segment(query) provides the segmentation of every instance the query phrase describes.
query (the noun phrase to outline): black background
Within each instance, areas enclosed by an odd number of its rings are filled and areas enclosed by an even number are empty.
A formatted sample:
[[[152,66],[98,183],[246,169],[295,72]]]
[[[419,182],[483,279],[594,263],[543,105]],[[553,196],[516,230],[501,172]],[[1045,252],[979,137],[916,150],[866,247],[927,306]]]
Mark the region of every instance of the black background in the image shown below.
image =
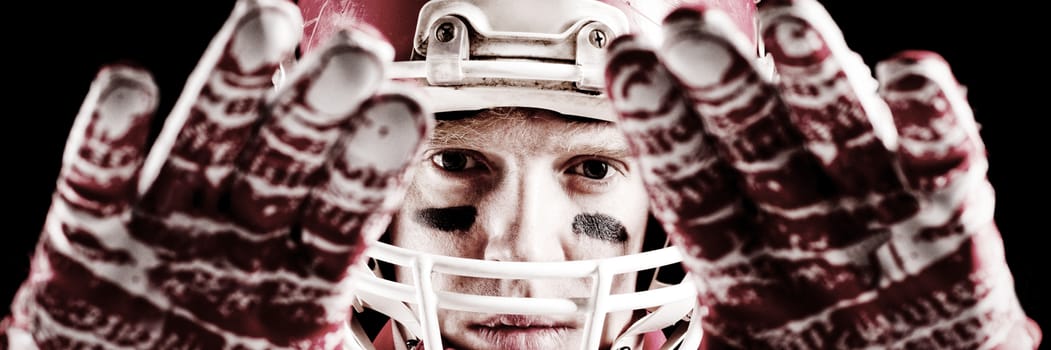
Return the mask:
[[[44,1],[21,3],[28,8],[6,10],[5,64],[0,71],[8,89],[2,93],[7,110],[1,122],[4,137],[3,184],[7,186],[0,212],[8,226],[0,240],[3,276],[0,280],[0,315],[7,315],[8,302],[28,271],[29,255],[42,227],[59,167],[64,142],[80,104],[99,66],[128,59],[151,70],[161,90],[160,116],[165,115],[176,99],[187,75],[232,8],[233,1],[189,2],[119,1],[67,4]],[[924,49],[939,52],[952,64],[958,80],[969,88],[969,96],[988,148],[991,165],[989,176],[997,191],[996,217],[1005,241],[1007,259],[1015,277],[1018,294],[1027,313],[1049,330],[1051,316],[1042,299],[1051,293],[1042,282],[1049,277],[1047,259],[1051,252],[1043,245],[1048,205],[1042,166],[1046,97],[1038,97],[1046,87],[1046,56],[1038,54],[1046,30],[1031,9],[1020,5],[994,6],[989,2],[891,0],[887,1],[822,1],[843,30],[850,47],[861,54],[870,66],[902,49]]]

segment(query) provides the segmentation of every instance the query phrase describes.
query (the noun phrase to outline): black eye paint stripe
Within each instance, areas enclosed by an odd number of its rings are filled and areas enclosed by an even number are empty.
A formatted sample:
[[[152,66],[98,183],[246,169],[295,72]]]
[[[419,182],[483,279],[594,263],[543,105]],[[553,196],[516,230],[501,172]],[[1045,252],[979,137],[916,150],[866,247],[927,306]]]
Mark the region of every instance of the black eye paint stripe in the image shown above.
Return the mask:
[[[572,226],[572,229],[575,234],[583,234],[591,237],[608,241],[621,243],[626,241],[628,237],[625,227],[616,219],[607,215],[598,213],[590,214],[582,214],[575,215]]]
[[[477,209],[472,206],[458,206],[460,207],[438,208],[430,208],[417,211],[415,218],[416,222],[422,225],[428,226],[441,231],[447,232],[466,231],[472,227],[477,215]]]

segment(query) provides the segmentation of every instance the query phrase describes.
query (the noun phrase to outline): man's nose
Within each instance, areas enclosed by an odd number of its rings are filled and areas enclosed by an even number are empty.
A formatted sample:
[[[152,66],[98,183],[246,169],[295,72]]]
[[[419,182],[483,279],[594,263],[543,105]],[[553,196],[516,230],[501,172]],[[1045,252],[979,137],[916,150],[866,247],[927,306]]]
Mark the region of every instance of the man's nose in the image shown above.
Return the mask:
[[[501,183],[491,197],[486,209],[491,211],[485,224],[487,239],[484,255],[485,260],[506,261],[562,261],[567,259],[562,245],[563,239],[563,232],[569,229],[569,201],[562,190],[557,178],[547,172],[537,169],[510,174]]]

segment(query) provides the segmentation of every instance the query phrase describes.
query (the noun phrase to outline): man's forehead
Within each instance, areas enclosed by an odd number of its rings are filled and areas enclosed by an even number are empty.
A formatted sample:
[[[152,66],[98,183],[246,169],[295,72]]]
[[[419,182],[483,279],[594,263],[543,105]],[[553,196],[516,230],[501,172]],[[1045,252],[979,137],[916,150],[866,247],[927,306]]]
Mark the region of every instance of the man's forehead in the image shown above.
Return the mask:
[[[627,152],[627,143],[615,124],[611,122],[567,116],[549,110],[526,108],[497,108],[467,114],[459,113],[452,118],[444,120],[440,116],[430,143],[432,147],[452,147],[484,150],[496,147],[511,147],[539,151],[595,153]]]

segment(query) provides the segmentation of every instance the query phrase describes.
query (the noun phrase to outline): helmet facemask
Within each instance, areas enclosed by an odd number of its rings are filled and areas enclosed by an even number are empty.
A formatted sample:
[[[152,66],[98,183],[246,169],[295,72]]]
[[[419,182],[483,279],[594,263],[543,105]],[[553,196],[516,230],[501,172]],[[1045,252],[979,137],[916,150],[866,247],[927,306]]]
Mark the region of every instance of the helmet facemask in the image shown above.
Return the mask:
[[[678,5],[677,1],[656,1],[639,6],[621,1],[570,0],[566,1],[464,0],[406,1],[407,9],[391,11],[400,1],[322,1],[323,6],[300,3],[308,22],[306,48],[316,42],[320,26],[347,18],[389,19],[377,26],[384,34],[407,33],[413,38],[390,37],[399,51],[389,71],[390,78],[422,87],[439,119],[469,117],[481,111],[510,107],[544,110],[571,119],[616,122],[616,115],[604,91],[605,49],[612,39],[628,33],[650,37],[655,44],[660,33],[657,19]],[[651,216],[645,230],[650,243],[641,253],[598,259],[553,261],[499,261],[440,255],[393,245],[389,234],[366,250],[369,266],[356,266],[352,273],[357,313],[373,310],[389,317],[394,322],[393,333],[395,348],[410,348],[423,342],[429,348],[444,348],[438,310],[454,310],[492,315],[525,315],[523,319],[505,318],[496,321],[515,323],[534,315],[566,315],[584,317],[581,349],[596,349],[603,345],[634,347],[642,335],[663,330],[668,339],[662,348],[697,348],[701,337],[700,318],[704,309],[697,306],[696,287],[681,271],[679,248],[669,247],[660,226]],[[435,288],[436,276],[497,280],[543,280],[586,281],[587,294],[573,297],[515,297]],[[632,321],[616,333],[613,344],[602,344],[607,313],[632,312]],[[371,348],[371,336],[359,316],[348,323],[362,348]],[[388,28],[395,13],[419,13],[413,30]],[[636,277],[636,286],[625,292],[613,293],[618,274]],[[754,5],[749,1],[732,1],[744,5],[754,16]],[[413,25],[402,16],[394,23]],[[369,12],[369,6],[387,10]]]

